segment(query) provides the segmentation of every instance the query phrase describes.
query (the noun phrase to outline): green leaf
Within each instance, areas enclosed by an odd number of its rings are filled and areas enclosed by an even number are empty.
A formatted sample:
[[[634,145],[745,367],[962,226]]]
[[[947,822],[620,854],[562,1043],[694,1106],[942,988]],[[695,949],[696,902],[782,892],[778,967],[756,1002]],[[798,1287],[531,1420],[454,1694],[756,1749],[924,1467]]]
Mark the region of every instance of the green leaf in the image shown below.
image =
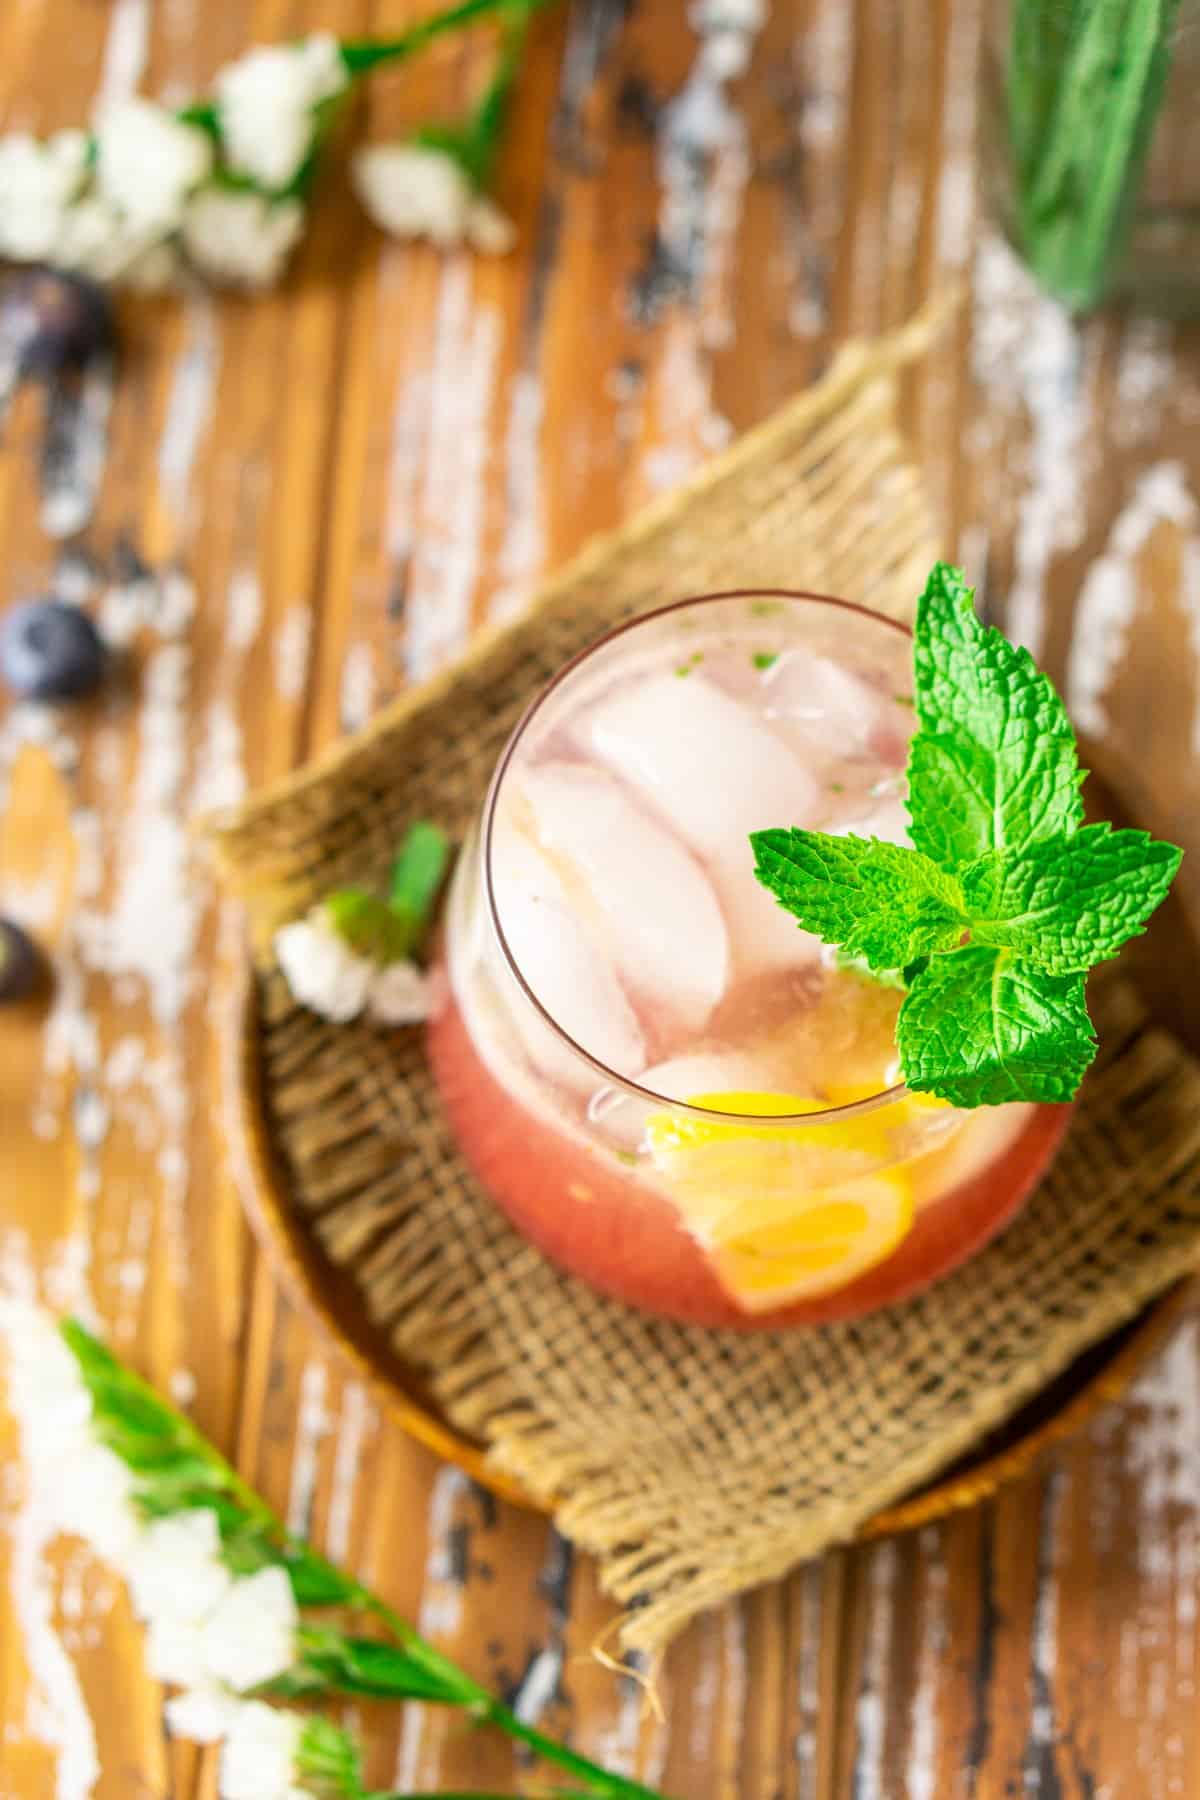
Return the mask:
[[[389,906],[410,928],[414,946],[419,943],[432,917],[437,898],[445,878],[450,856],[450,841],[441,828],[429,821],[419,821],[410,828],[392,870],[389,897]]]
[[[1062,1102],[1072,1098],[1095,1053],[1095,1038],[1086,1008],[1084,974],[1052,974],[1005,949],[975,944],[934,958],[916,979],[898,1014],[897,1037],[906,1085],[965,1107],[1023,1101]]]
[[[952,948],[961,940],[966,922],[958,883],[920,852],[882,841],[793,829],[753,833],[757,878],[804,927],[852,957],[862,957],[872,970],[895,971],[924,954]]]
[[[432,1667],[416,1650],[333,1630],[306,1628],[299,1633],[299,1654],[292,1668],[269,1685],[270,1693],[291,1698],[336,1694],[368,1698],[413,1699],[431,1703],[471,1707],[474,1699],[474,1686],[454,1670]]]
[[[1036,842],[1002,859],[985,860],[963,871],[962,887],[972,918],[972,941],[1009,947],[1053,973],[1086,971],[1092,964],[1115,955],[1129,937],[1140,933],[1169,888],[1182,858],[1182,851],[1139,830],[1114,830],[1105,822]]]
[[[1030,840],[1074,829],[1082,821],[1075,739],[1063,702],[1027,652],[980,622],[973,607],[973,592],[957,569],[938,563],[918,604],[914,648],[915,702],[919,724],[910,746],[908,770],[912,843],[943,868],[952,871],[991,852],[1024,847]]]
[[[414,935],[412,924],[376,895],[360,888],[350,887],[333,892],[324,901],[325,912],[334,928],[350,947],[360,955],[380,964],[386,964],[408,958],[413,947]]]

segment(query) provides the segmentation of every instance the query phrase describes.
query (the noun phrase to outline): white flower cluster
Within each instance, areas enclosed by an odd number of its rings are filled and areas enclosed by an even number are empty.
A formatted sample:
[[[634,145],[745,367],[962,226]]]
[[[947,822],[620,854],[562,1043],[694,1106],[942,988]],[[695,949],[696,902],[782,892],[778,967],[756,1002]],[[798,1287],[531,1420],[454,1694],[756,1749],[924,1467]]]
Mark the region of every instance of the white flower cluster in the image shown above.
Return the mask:
[[[92,1401],[75,1359],[44,1312],[29,1303],[0,1299],[0,1324],[8,1349],[8,1396],[21,1428],[24,1457],[32,1478],[53,1509],[52,1523],[59,1531],[82,1538],[126,1581],[134,1609],[147,1628],[147,1669],[156,1678],[187,1690],[167,1703],[168,1722],[176,1733],[207,1743],[224,1737],[220,1784],[221,1800],[304,1800],[295,1772],[304,1721],[237,1696],[285,1671],[294,1662],[298,1611],[286,1572],[275,1566],[238,1578],[223,1565],[215,1514],[203,1507],[144,1523],[134,1503],[135,1483],[124,1461],[98,1441],[92,1429]]]
[[[316,140],[318,107],[341,92],[349,79],[335,37],[321,34],[289,47],[257,48],[221,72],[217,79],[216,136],[145,98],[128,99],[103,109],[91,134],[63,130],[44,142],[22,133],[0,138],[0,255],[19,261],[42,261],[109,282],[156,290],[177,284],[187,268],[214,282],[261,288],[275,281],[305,225],[304,207],[284,192],[306,162]]]
[[[464,244],[483,253],[502,254],[512,249],[517,234],[511,220],[475,188],[460,162],[449,153],[429,146],[399,143],[367,147],[356,155],[353,162],[354,185],[364,206],[376,223],[393,236],[406,239],[426,238],[442,249]]]
[[[429,979],[412,963],[402,959],[383,966],[355,952],[333,925],[324,907],[316,906],[303,918],[278,930],[273,943],[277,960],[295,999],[309,1009],[337,1022],[347,1022],[364,1013],[377,1023],[393,1026],[417,1023],[429,1016],[431,996]]]

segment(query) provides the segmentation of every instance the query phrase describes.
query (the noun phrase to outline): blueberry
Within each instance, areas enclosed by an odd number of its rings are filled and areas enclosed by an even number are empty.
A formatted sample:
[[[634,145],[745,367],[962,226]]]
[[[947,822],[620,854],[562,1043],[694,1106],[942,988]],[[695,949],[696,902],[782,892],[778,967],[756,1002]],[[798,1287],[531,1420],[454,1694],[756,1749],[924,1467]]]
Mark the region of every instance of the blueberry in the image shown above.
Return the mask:
[[[104,644],[91,619],[76,606],[47,598],[22,603],[0,618],[0,676],[17,695],[38,700],[58,700],[83,696],[98,686],[104,674],[107,659]]]
[[[37,984],[41,968],[41,958],[32,940],[18,925],[8,919],[0,918],[0,1003],[16,1001],[27,997]]]
[[[112,311],[108,296],[99,285],[85,277],[44,268],[34,268],[12,278],[0,294],[0,341],[14,360],[19,377],[47,375],[84,362],[89,355],[112,344],[114,333]]]

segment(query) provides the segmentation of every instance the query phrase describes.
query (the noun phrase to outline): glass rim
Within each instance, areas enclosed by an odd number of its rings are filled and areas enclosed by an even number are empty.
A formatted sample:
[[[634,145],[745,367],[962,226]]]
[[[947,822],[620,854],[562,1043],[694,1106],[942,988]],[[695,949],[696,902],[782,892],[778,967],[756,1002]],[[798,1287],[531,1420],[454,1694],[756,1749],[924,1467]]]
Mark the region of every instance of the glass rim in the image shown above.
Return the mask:
[[[610,1068],[569,1034],[531,989],[509,944],[500,921],[493,879],[492,856],[496,810],[503,781],[529,726],[565,681],[595,654],[633,630],[683,610],[731,600],[777,599],[810,603],[854,614],[912,640],[911,627],[858,602],[812,591],[772,587],[751,587],[714,591],[673,601],[619,622],[569,658],[523,709],[495,766],[484,801],[480,853],[488,920],[505,964],[521,992],[556,1039],[591,1068],[610,1086],[619,1089],[635,1100],[696,1118],[765,1129],[818,1127],[872,1112],[903,1098],[909,1092],[903,1081],[858,1100],[809,1112],[767,1115],[720,1111],[665,1096]]]

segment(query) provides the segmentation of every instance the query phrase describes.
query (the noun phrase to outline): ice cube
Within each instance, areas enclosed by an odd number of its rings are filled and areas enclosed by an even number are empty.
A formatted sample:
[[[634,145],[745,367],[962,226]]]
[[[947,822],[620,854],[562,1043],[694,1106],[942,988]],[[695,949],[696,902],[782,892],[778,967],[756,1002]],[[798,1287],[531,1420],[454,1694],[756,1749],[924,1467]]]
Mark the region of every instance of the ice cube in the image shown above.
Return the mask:
[[[904,749],[914,721],[911,711],[851,670],[827,656],[803,646],[794,646],[779,657],[762,678],[767,719],[796,747],[845,757],[871,751],[891,762],[903,759]]]
[[[739,975],[774,967],[802,965],[815,957],[817,946],[755,881],[749,835],[758,828],[812,824],[820,808],[820,787],[798,757],[744,705],[696,671],[684,679],[671,674],[653,676],[609,694],[575,722],[574,735],[579,746],[625,779],[636,792],[707,863],[726,918]]]
[[[554,762],[528,768],[519,776],[520,794],[528,804],[528,822],[562,882],[577,916],[599,936],[631,995],[646,1008],[665,1035],[700,1032],[725,990],[729,968],[729,943],[724,918],[710,880],[697,860],[608,773],[581,764]]]
[[[625,779],[694,851],[715,862],[749,855],[746,839],[754,829],[811,823],[821,804],[817,782],[800,760],[752,711],[696,671],[684,678],[669,672],[617,688],[578,718],[572,732],[579,747]]]
[[[520,831],[500,817],[493,835],[492,874],[497,916],[512,957],[531,991],[565,1034],[619,1075],[634,1076],[645,1066],[646,1051],[640,1026],[611,961],[574,915],[565,887],[552,865]],[[556,1036],[510,981],[504,990],[511,993],[510,1017],[532,1059],[544,1072],[581,1092],[598,1086],[597,1073]]]

